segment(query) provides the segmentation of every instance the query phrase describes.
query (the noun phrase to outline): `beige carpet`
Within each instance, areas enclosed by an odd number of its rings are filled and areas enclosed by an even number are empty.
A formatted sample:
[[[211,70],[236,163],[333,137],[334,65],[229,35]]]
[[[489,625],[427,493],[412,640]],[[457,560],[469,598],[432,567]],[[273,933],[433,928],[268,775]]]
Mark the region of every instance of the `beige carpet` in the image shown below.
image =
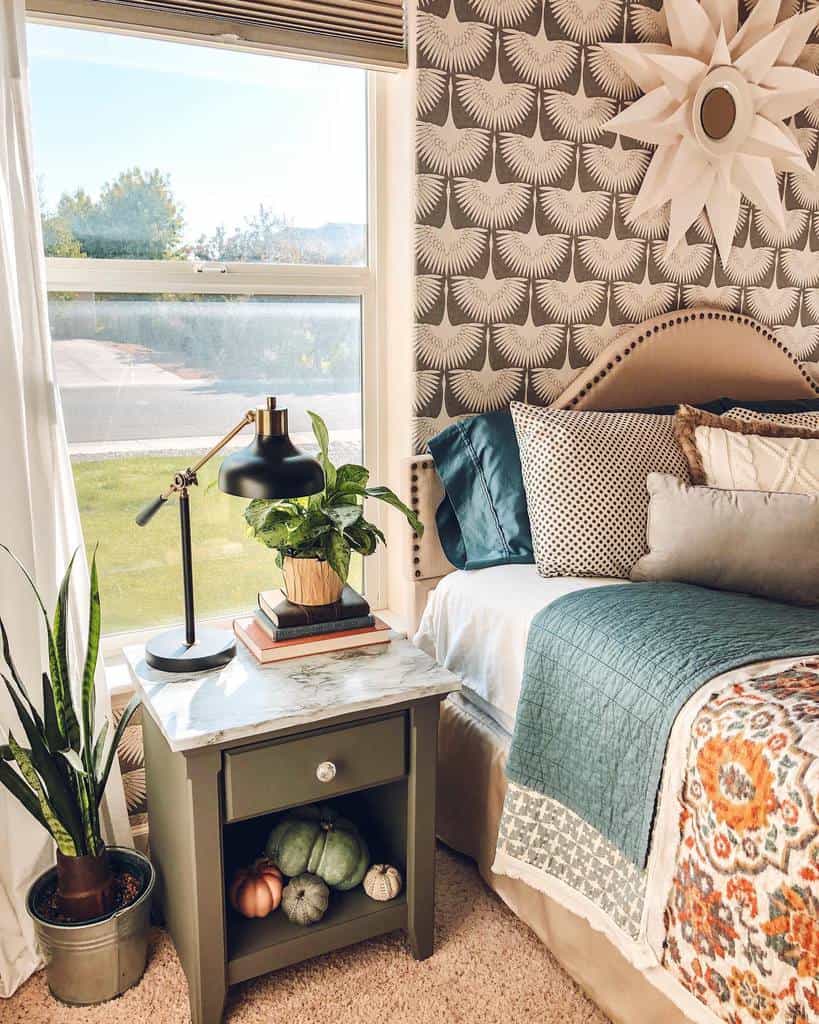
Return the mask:
[[[235,987],[228,995],[224,1024],[446,1024],[606,1024],[606,1017],[587,1000],[534,935],[485,887],[472,863],[442,848],[438,860],[436,952],[428,961],[414,962],[401,932],[364,943]],[[118,1000],[93,1008],[68,1008],[49,996],[43,973],[34,976],[10,1000],[0,1002],[1,1024],[183,1024],[189,1020],[186,982],[170,939],[158,929],[153,936],[149,964],[142,982]]]

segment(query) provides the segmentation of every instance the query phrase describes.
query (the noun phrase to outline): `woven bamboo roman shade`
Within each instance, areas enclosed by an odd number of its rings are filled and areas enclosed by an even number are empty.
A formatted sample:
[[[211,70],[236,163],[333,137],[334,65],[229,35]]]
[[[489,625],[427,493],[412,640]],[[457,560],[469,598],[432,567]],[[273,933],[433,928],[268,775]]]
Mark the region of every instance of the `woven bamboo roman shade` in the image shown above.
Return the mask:
[[[407,65],[404,0],[27,0],[29,12],[56,15],[75,23],[92,22],[100,26],[142,32],[159,32],[180,38],[185,36],[270,50],[281,54],[304,56],[374,68],[398,69]]]

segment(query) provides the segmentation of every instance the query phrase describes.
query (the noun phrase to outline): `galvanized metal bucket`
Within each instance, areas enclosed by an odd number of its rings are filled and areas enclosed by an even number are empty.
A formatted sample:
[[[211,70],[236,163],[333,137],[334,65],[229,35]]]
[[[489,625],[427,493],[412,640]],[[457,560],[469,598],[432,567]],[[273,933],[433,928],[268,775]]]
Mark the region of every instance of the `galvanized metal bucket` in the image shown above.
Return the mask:
[[[128,869],[143,881],[142,893],[134,903],[104,918],[78,924],[54,923],[37,914],[34,908],[42,890],[54,881],[57,868],[52,868],[37,879],[29,890],[27,905],[45,961],[48,984],[53,995],[64,1003],[83,1005],[105,1002],[121,994],[139,981],[145,970],[150,922],[150,901],[155,882],[155,872],[149,860],[137,851],[120,847],[108,847],[114,870]]]

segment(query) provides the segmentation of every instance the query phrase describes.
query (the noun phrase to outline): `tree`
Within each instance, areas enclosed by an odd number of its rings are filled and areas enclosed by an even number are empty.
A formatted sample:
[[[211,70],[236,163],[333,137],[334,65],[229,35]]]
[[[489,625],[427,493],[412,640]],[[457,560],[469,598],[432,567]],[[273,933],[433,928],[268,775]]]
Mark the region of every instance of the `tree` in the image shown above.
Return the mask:
[[[222,224],[209,235],[203,235],[192,245],[184,245],[182,239],[184,226],[183,209],[171,190],[170,176],[157,170],[147,171],[134,166],[104,185],[97,201],[81,188],[72,193],[63,193],[54,212],[42,209],[46,254],[50,256],[135,259],[183,259],[191,257],[208,261],[310,264],[364,265],[366,261],[366,226],[361,224],[329,223],[313,228],[296,227],[261,203],[244,224],[229,231]]]
[[[46,215],[42,218],[42,227],[45,255],[51,257],[80,258],[84,256],[81,244],[73,234],[67,221],[59,215]]]
[[[46,256],[56,257],[77,258],[85,256],[78,241],[71,231],[68,221],[58,212],[51,213],[47,208],[44,196],[45,186],[43,177],[39,175],[37,182],[44,250]]]
[[[59,201],[57,209],[57,215],[73,227],[85,223],[92,213],[95,206],[94,202],[84,189],[78,188],[73,194],[63,193]]]
[[[237,227],[229,234],[223,224],[210,236],[202,235],[192,248],[192,256],[203,260],[260,262],[294,264],[324,264],[363,265],[366,261],[366,230],[363,224],[327,224],[317,228],[300,228],[288,223],[287,219],[261,204],[254,215],[246,219],[243,227]]]
[[[64,194],[58,203],[57,216],[78,242],[83,253],[94,258],[164,259],[184,257],[181,244],[184,223],[181,207],[171,191],[169,176],[155,170],[147,172],[135,167],[121,173],[116,179],[104,185],[98,201],[94,202],[84,190],[80,189],[73,194]]]
[[[248,262],[299,262],[299,259],[286,259],[282,243],[282,236],[287,221],[261,204],[254,216],[245,219],[245,227],[236,227],[229,235],[224,225],[217,227],[213,234],[200,236],[193,248],[193,255],[199,259],[206,260]]]

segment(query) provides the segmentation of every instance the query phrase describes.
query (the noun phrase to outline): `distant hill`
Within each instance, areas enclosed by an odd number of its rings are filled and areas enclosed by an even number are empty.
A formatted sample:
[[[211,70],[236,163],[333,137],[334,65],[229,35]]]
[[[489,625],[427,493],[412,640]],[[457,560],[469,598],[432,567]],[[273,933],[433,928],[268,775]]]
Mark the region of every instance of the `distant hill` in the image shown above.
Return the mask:
[[[315,228],[291,227],[282,228],[278,236],[284,249],[290,245],[299,257],[298,262],[304,262],[330,264],[362,264],[366,262],[366,226],[362,224],[332,222]]]

